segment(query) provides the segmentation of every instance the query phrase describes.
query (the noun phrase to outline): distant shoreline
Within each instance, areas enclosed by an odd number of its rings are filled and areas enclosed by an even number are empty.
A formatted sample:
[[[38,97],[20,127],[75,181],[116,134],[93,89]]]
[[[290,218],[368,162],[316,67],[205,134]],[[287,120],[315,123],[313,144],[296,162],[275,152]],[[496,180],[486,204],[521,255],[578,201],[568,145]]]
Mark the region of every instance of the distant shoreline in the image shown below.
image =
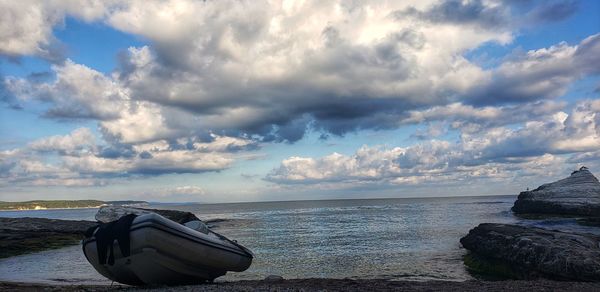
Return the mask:
[[[45,207],[40,208],[20,209],[0,209],[0,212],[13,211],[37,211],[56,210],[62,210],[81,209],[93,209],[101,207],[105,205],[97,205],[99,206],[79,207],[71,207],[51,208],[43,208]]]
[[[86,199],[82,200],[38,200],[15,202],[0,201],[0,211],[29,211],[42,210],[81,209],[98,208],[109,205],[126,206],[139,206],[149,204],[144,201],[125,200],[115,201],[109,201]]]

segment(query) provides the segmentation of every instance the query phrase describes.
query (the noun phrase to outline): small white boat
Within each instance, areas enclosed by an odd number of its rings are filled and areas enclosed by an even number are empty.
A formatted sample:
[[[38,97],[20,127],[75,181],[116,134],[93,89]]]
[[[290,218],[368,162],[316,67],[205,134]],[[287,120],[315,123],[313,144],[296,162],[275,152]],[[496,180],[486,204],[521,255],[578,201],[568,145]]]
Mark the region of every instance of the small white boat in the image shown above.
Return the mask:
[[[98,272],[108,278],[117,282],[130,285],[170,285],[193,284],[211,281],[229,271],[241,272],[247,269],[251,264],[253,257],[252,251],[208,229],[199,221],[193,221],[182,225],[156,214],[152,214],[133,215],[125,216],[113,223],[102,226],[90,231],[89,237],[82,241],[83,251],[87,259]]]

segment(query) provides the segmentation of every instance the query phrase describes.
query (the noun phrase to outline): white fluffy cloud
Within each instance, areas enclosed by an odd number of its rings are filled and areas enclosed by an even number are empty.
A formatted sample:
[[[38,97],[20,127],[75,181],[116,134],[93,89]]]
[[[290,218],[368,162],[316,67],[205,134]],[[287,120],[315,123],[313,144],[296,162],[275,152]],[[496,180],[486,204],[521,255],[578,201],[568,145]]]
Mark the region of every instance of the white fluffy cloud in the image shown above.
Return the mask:
[[[25,14],[28,6],[40,11],[44,29],[5,25],[17,29],[40,32],[40,36],[26,42],[22,51],[10,49],[12,54],[33,54],[52,37],[50,28],[68,14],[89,21],[99,20],[120,30],[142,36],[151,41],[151,47],[132,48],[116,76],[103,76],[87,67],[69,62],[54,68],[58,79],[53,83],[37,85],[36,94],[51,100],[55,105],[47,114],[55,117],[92,118],[104,120],[107,130],[127,141],[149,140],[153,137],[136,137],[125,132],[148,133],[153,131],[126,130],[123,126],[136,127],[134,120],[143,120],[158,129],[157,140],[169,135],[163,123],[195,124],[196,128],[228,134],[257,134],[266,139],[295,140],[300,139],[311,120],[316,121],[315,127],[338,134],[357,128],[371,128],[380,123],[379,116],[393,116],[405,109],[447,102],[448,96],[441,92],[464,91],[488,74],[463,58],[461,54],[486,42],[507,43],[512,37],[508,27],[478,27],[467,23],[452,21],[432,22],[417,18],[396,16],[397,12],[410,8],[425,10],[436,5],[436,1],[350,3],[341,1],[325,4],[320,2],[284,3],[263,1],[182,1],[130,1],[119,3],[91,1],[80,3],[85,9],[77,10],[75,2],[55,2],[15,5],[13,15]],[[480,7],[506,14],[510,10],[499,3],[478,1]],[[154,104],[123,104],[124,100],[149,101]],[[20,34],[10,34],[9,41],[22,39]],[[56,15],[57,20],[47,21],[47,14]],[[156,116],[155,121],[148,121],[147,115]],[[455,43],[453,36],[459,36],[461,41]]]
[[[68,135],[62,136],[58,135],[44,138],[34,141],[29,144],[29,148],[36,151],[50,152],[55,151],[69,155],[77,156],[79,152],[88,153],[92,151],[96,148],[96,141],[95,137],[89,129],[85,128],[78,128]]]
[[[428,128],[413,135],[422,139],[441,136],[451,131],[460,131],[459,142],[436,140],[402,148],[362,148],[350,156],[335,154],[321,158],[291,157],[266,177],[273,182],[360,182],[413,183],[438,177],[450,179],[462,176],[500,177],[517,164],[526,173],[560,162],[595,157],[600,126],[597,101],[581,102],[567,115],[567,103],[556,101],[576,80],[600,74],[600,35],[591,35],[577,44],[560,43],[546,48],[510,54],[495,68],[482,68],[464,55],[488,43],[510,44],[522,25],[565,19],[575,11],[576,5],[493,0],[357,1],[199,1],[189,0],[69,1],[0,1],[0,56],[37,56],[52,61],[52,81],[7,76],[2,80],[0,98],[16,108],[45,108],[44,117],[65,120],[95,119],[102,137],[95,137],[90,130],[80,129],[68,135],[49,137],[35,141],[22,149],[1,152],[0,173],[4,184],[31,180],[38,184],[101,184],[112,177],[214,171],[228,168],[235,159],[235,152],[255,149],[260,142],[300,140],[307,131],[338,135],[365,129],[393,129],[427,122]],[[53,35],[53,29],[63,27],[66,16],[101,24],[143,38],[147,45],[128,48],[111,74],[105,74],[63,57],[60,43]]]
[[[130,1],[122,2],[88,1],[84,3],[65,1],[7,5],[12,14],[25,14],[28,9],[38,10],[45,30],[6,24],[11,30],[36,31],[41,35],[30,40],[20,34],[7,34],[5,45],[23,39],[27,50],[3,49],[12,54],[34,54],[52,38],[50,28],[68,15],[88,21],[100,21],[119,30],[144,37],[151,44],[138,48],[130,48],[116,72],[108,76],[69,61],[53,67],[56,77],[55,82],[36,84],[8,77],[6,87],[22,99],[35,96],[54,104],[45,115],[57,118],[97,118],[107,138],[125,143],[141,143],[211,133],[228,136],[253,136],[264,141],[297,141],[309,128],[340,135],[352,130],[394,128],[407,112],[456,103],[482,105],[526,102],[560,96],[572,82],[582,76],[597,73],[600,37],[592,35],[577,45],[562,44],[528,52],[508,60],[497,68],[483,69],[462,56],[468,51],[490,42],[504,44],[512,42],[514,26],[507,24],[529,12],[503,1],[371,1],[360,2],[196,1]],[[548,16],[555,12],[565,17],[575,7],[543,5],[528,11]],[[55,15],[52,19],[42,15]]]
[[[504,126],[514,124],[520,124],[534,119],[541,120],[539,119],[549,118],[558,111],[563,110],[566,106],[566,102],[545,101],[535,102],[516,105],[475,107],[461,103],[453,103],[442,106],[436,106],[423,110],[419,110],[409,111],[407,117],[398,121],[398,125],[417,124],[427,123],[431,125],[435,123],[445,123],[450,127],[454,129],[458,129],[463,133],[472,133],[495,127]]]
[[[283,161],[279,167],[272,170],[267,176],[267,180],[278,183],[291,184],[366,182],[397,184],[424,182],[448,183],[453,181],[458,183],[462,179],[476,179],[481,177],[494,179],[512,177],[517,173],[525,175],[540,174],[563,165],[567,160],[564,155],[570,156],[568,163],[580,164],[585,163],[594,163],[595,157],[592,153],[600,148],[600,133],[598,129],[600,100],[587,100],[577,104],[570,114],[560,111],[553,114],[550,118],[538,121],[528,121],[520,128],[493,127],[481,132],[473,133],[462,133],[460,141],[455,143],[446,141],[433,140],[403,148],[368,147],[364,146],[351,156],[347,156],[336,153],[320,158],[291,157]]]
[[[107,14],[110,7],[117,7],[118,1],[108,0],[49,0],[45,1],[29,0],[20,0],[18,1],[1,1],[0,6],[0,53],[11,56],[34,55],[56,61],[60,52],[60,45],[52,33],[54,27],[63,25],[64,19],[68,15],[87,21],[91,21],[103,18]]]
[[[47,137],[31,142],[27,147],[0,152],[0,185],[18,185],[22,183],[32,185],[63,185],[68,186],[81,185],[86,186],[108,184],[111,179],[121,177],[133,177],[152,176],[171,173],[198,173],[228,169],[235,159],[234,152],[244,149],[255,147],[254,142],[237,138],[217,136],[213,134],[210,141],[171,141],[161,140],[151,143],[139,144],[123,149],[115,155],[107,155],[106,149],[115,146],[104,143],[98,143],[96,138],[88,128],[79,128],[69,134]]]
[[[568,87],[573,81],[588,75],[597,75],[600,71],[598,65],[600,61],[600,34],[595,34],[584,39],[578,45],[570,46],[564,42],[550,47],[533,50],[513,57],[514,59],[506,61],[493,71],[489,78],[474,86],[466,95],[469,102],[476,104],[501,104],[511,102],[524,102],[546,98],[555,98],[565,94]]]
[[[133,99],[151,101],[162,105],[183,108],[197,115],[201,126],[209,127],[214,131],[234,131],[292,141],[302,137],[308,121],[313,120],[313,127],[338,134],[357,128],[376,127],[378,115],[394,115],[406,108],[446,102],[447,96],[438,93],[468,88],[487,74],[461,57],[462,52],[489,41],[504,43],[511,40],[510,30],[501,28],[489,29],[454,23],[429,23],[418,19],[395,17],[394,12],[415,6],[424,9],[436,2],[422,1],[411,3],[389,1],[365,3],[334,2],[326,4],[320,2],[286,3],[209,1],[205,2],[151,2],[134,1],[110,16],[107,21],[116,28],[154,40],[151,48],[133,49],[120,77]],[[461,42],[453,42],[451,35],[460,35]],[[189,29],[199,33],[188,34]]]
[[[62,119],[73,119],[85,118],[103,120],[117,119],[125,109],[127,98],[126,90],[122,88],[111,78],[84,65],[74,63],[70,60],[66,60],[63,64],[53,65],[52,69],[56,76],[54,81],[46,83],[33,82],[26,79],[10,77],[5,80],[5,87],[13,93],[16,97],[25,102],[31,102],[33,99],[51,103],[51,107],[44,113],[48,117]]]

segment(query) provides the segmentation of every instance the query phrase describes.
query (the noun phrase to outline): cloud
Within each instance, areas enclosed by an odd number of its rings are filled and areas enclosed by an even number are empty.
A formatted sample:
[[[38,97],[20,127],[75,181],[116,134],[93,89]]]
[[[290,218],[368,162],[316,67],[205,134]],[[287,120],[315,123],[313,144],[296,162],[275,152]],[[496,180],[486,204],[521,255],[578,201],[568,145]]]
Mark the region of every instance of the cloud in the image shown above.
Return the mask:
[[[182,185],[176,186],[161,187],[129,193],[127,195],[128,197],[148,201],[171,202],[203,202],[207,200],[213,200],[214,202],[216,196],[209,193],[203,187],[194,185]]]
[[[35,1],[8,1],[3,3],[0,13],[1,24],[0,37],[0,53],[12,56],[32,54],[41,55],[46,55],[50,53],[49,50],[51,43],[55,41],[52,35],[52,27],[62,20],[62,15],[48,10],[44,9],[43,5],[35,5]]]
[[[266,177],[273,182],[362,182],[411,183],[443,177],[451,180],[451,170],[463,175],[501,176],[515,165],[523,166],[523,173],[564,159],[586,158],[598,144],[597,104],[591,101],[581,102],[567,115],[565,103],[555,101],[577,80],[600,73],[600,35],[591,35],[577,44],[562,43],[526,52],[516,50],[494,68],[482,68],[465,57],[466,53],[490,43],[509,45],[520,28],[535,22],[558,21],[571,15],[577,7],[577,2],[449,1],[281,2],[245,1],[29,1],[0,3],[0,54],[12,58],[34,56],[55,60],[50,72],[21,78],[10,76],[3,77],[0,98],[10,106],[44,110],[43,117],[62,121],[97,120],[100,137],[83,128],[70,134],[40,139],[21,149],[4,153],[0,166],[3,183],[74,184],[106,184],[116,177],[140,177],[174,173],[198,173],[228,169],[238,158],[268,142],[296,142],[310,130],[326,136],[364,130],[394,129],[426,122],[428,129],[420,129],[412,136],[423,141],[419,144],[402,148],[364,148],[349,156],[338,154],[321,158],[292,157]],[[129,48],[119,55],[118,68],[106,74],[60,56],[60,44],[51,32],[64,25],[65,16],[98,23],[144,38],[148,45]],[[459,141],[425,140],[459,131]]]
[[[222,1],[128,1],[124,2],[91,2],[80,11],[73,2],[38,4],[33,5],[45,15],[54,12],[59,20],[69,15],[88,21],[100,21],[118,30],[144,37],[150,45],[128,50],[119,56],[120,66],[108,76],[69,60],[53,66],[56,81],[37,82],[11,77],[5,79],[6,89],[23,103],[35,99],[49,102],[51,106],[44,116],[59,119],[98,119],[102,134],[113,144],[130,144],[204,136],[214,133],[221,136],[250,138],[260,141],[296,142],[309,130],[338,135],[364,129],[394,129],[409,112],[458,103],[478,107],[528,102],[555,98],[563,94],[571,83],[584,76],[598,74],[598,35],[591,36],[577,45],[561,44],[512,56],[498,67],[484,70],[462,56],[468,51],[490,42],[506,44],[512,41],[514,27],[502,25],[539,9],[540,15],[567,14],[569,5],[554,2],[525,9],[515,9],[515,3],[498,1],[381,1],[364,3],[332,2],[325,4],[316,2],[271,4],[266,2]],[[44,31],[39,38],[29,42],[22,54],[32,54],[52,35]],[[20,5],[14,13],[24,13]]]
[[[574,81],[586,75],[596,75],[600,72],[598,68],[600,49],[600,33],[588,37],[576,46],[570,46],[564,42],[548,48],[529,51],[523,54],[518,54],[500,65],[487,80],[474,87],[465,94],[467,102],[478,106],[509,103],[520,103],[543,99],[552,99],[565,94],[568,87]]]
[[[147,175],[157,175],[173,173],[198,173],[223,170],[230,166],[232,159],[226,156],[215,153],[204,153],[193,151],[168,151],[164,152],[144,152],[148,154],[129,158],[130,159],[122,158],[109,159],[91,155],[80,157],[63,157],[65,166],[79,173],[93,174],[99,176],[124,176]]]
[[[149,5],[134,2],[110,16],[107,22],[119,29],[143,36],[153,41],[152,46],[132,49],[124,59],[119,79],[130,92],[131,99],[149,101],[165,106],[184,109],[197,116],[198,124],[208,125],[213,132],[230,134],[235,131],[262,137],[267,141],[297,141],[310,126],[339,135],[359,128],[386,127],[382,120],[392,118],[404,109],[445,102],[446,97],[437,95],[436,90],[445,91],[432,83],[432,79],[459,72],[469,73],[476,81],[479,73],[475,67],[456,55],[462,51],[487,41],[504,42],[511,38],[508,32],[483,31],[469,27],[444,27],[442,32],[431,26],[416,27],[407,20],[394,19],[389,14],[405,5],[396,2],[363,4],[333,3],[325,5],[313,3],[294,5],[264,5],[260,2],[230,4],[210,2],[184,2],[174,8],[160,2]],[[447,34],[460,34],[464,43],[448,42]],[[196,28],[200,35],[185,34],[178,29],[183,26],[188,30]],[[170,11],[157,19],[155,11]],[[440,86],[458,87],[449,80]],[[432,96],[429,101],[421,96]]]
[[[229,168],[235,160],[235,153],[242,150],[254,150],[257,146],[255,142],[238,138],[212,135],[210,141],[195,140],[185,141],[171,141],[161,140],[150,143],[133,144],[128,146],[106,144],[106,141],[99,141],[88,128],[79,128],[66,135],[58,135],[39,139],[30,143],[23,148],[0,152],[0,185],[43,185],[84,186],[109,184],[116,178],[130,178],[154,176],[175,173],[197,173],[219,171]]]
[[[23,108],[20,104],[17,98],[13,92],[7,88],[7,83],[5,80],[4,76],[0,73],[0,101],[1,103],[5,103],[10,108],[17,110],[19,110]]]
[[[110,0],[104,1],[93,0],[73,1],[47,1],[23,0],[21,1],[3,1],[0,10],[0,55],[15,57],[27,55],[34,55],[53,62],[61,62],[64,58],[64,47],[53,35],[53,28],[64,25],[64,20],[67,15],[89,22],[100,19],[106,14],[111,7],[115,7],[119,2]]]
[[[39,82],[35,80],[11,78],[5,80],[7,86],[20,100],[25,101],[35,99],[51,103],[52,107],[45,113],[46,117],[62,119],[87,119],[108,120],[117,118],[124,109],[127,97],[123,89],[110,78],[84,65],[77,64],[67,59],[63,64],[51,66],[56,78],[50,82]]]
[[[438,127],[446,126],[455,129],[459,129],[463,133],[472,133],[477,132],[491,128],[514,124],[518,124],[532,120],[548,119],[559,110],[563,110],[566,106],[566,102],[544,101],[535,102],[516,105],[475,107],[471,105],[467,105],[460,103],[454,103],[442,106],[437,106],[422,110],[409,111],[406,117],[398,122],[399,125],[405,125],[427,123],[431,124],[436,122],[437,132],[442,132],[445,130]]]
[[[44,138],[34,141],[29,144],[29,148],[35,151],[46,152],[51,152],[56,151],[62,155],[69,155],[76,156],[93,151],[96,145],[95,137],[88,128],[78,128],[68,135],[62,136],[58,135]]]
[[[503,6],[491,1],[479,1],[481,0],[467,1],[450,0],[441,2],[433,5],[422,11],[412,7],[395,13],[396,17],[400,18],[409,16],[427,20],[436,23],[472,24],[486,28],[499,28],[506,27],[510,20],[510,11],[508,6]]]
[[[578,10],[579,6],[578,1],[546,1],[529,12],[529,16],[531,17],[533,21],[540,22],[551,22],[564,20],[574,14]]]
[[[595,152],[600,146],[600,132],[598,128],[600,103],[596,100],[586,100],[578,103],[570,114],[560,111],[556,112],[549,118],[527,121],[521,126],[516,128],[498,127],[491,126],[484,131],[472,133],[461,133],[459,141],[454,142],[439,140],[431,140],[407,147],[388,148],[380,146],[370,147],[364,146],[357,150],[355,154],[348,156],[336,153],[321,158],[291,157],[282,161],[280,166],[274,169],[266,176],[266,180],[280,184],[318,184],[322,183],[347,185],[378,184],[449,183],[470,179],[484,178],[492,180],[507,179],[519,174],[526,175],[542,175],[544,167],[556,171],[567,162],[579,164],[596,160]]]
[[[421,140],[428,140],[439,136],[447,133],[448,132],[448,128],[446,124],[444,123],[437,123],[433,122],[435,123],[428,123],[428,125],[426,129],[425,130],[421,129],[417,129],[411,136],[411,138],[415,138]]]
[[[483,162],[466,161],[467,156],[471,154],[462,152],[454,145],[445,141],[434,141],[405,148],[361,147],[355,154],[348,156],[335,153],[318,159],[297,157],[292,157],[283,161],[279,167],[274,169],[266,176],[265,180],[282,185],[325,186],[329,188],[358,188],[367,186],[374,187],[418,185],[423,186],[469,184],[479,181],[493,181],[497,182],[514,180],[516,176],[549,175],[561,171],[557,166],[564,163],[564,159],[558,156],[548,154],[536,157],[531,157],[512,163],[495,161]]]
[[[105,22],[124,31],[144,36],[152,41],[152,47],[132,48],[123,56],[120,70],[110,77],[71,62],[54,68],[58,78],[55,82],[36,87],[37,95],[56,104],[46,114],[52,118],[99,118],[104,132],[125,143],[143,142],[216,132],[225,135],[256,135],[265,141],[297,141],[309,127],[338,135],[361,129],[394,128],[396,119],[408,110],[444,104],[465,95],[468,103],[479,105],[529,101],[559,96],[578,76],[597,73],[589,61],[597,54],[597,35],[586,39],[578,48],[564,44],[531,52],[508,61],[496,69],[485,71],[459,56],[465,51],[490,41],[505,43],[511,39],[510,31],[467,25],[474,19],[490,21],[511,16],[509,7],[476,1],[466,3],[453,1],[433,4],[426,13],[411,20],[389,17],[393,13],[409,7],[390,3],[380,4],[375,15],[365,14],[369,7],[349,4],[281,6],[237,3],[225,11],[221,2],[178,2],[176,6],[166,3],[134,1],[105,10]],[[448,43],[448,35],[461,34],[462,43]],[[198,28],[199,36],[182,32],[183,28]],[[200,129],[185,128],[190,124],[200,125]],[[158,18],[154,17],[158,11],[166,11]],[[362,24],[349,26],[345,23]]]

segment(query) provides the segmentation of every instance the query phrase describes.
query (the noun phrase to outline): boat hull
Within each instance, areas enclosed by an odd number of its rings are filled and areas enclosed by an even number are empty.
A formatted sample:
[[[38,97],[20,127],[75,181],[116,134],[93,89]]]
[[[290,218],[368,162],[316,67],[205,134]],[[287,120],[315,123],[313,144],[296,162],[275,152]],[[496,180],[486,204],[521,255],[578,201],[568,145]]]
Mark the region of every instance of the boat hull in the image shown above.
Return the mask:
[[[114,259],[114,264],[100,264],[97,252],[96,241],[94,237],[83,240],[83,250],[87,259],[98,272],[111,280],[130,285],[169,285],[192,284],[211,281],[215,278],[223,275],[228,271],[240,272],[246,270],[252,262],[252,254],[246,249],[234,243],[229,242],[218,237],[214,234],[207,234],[201,233],[154,214],[147,214],[135,218],[131,225],[129,233],[131,253],[127,258],[122,254],[117,243],[113,243]]]

